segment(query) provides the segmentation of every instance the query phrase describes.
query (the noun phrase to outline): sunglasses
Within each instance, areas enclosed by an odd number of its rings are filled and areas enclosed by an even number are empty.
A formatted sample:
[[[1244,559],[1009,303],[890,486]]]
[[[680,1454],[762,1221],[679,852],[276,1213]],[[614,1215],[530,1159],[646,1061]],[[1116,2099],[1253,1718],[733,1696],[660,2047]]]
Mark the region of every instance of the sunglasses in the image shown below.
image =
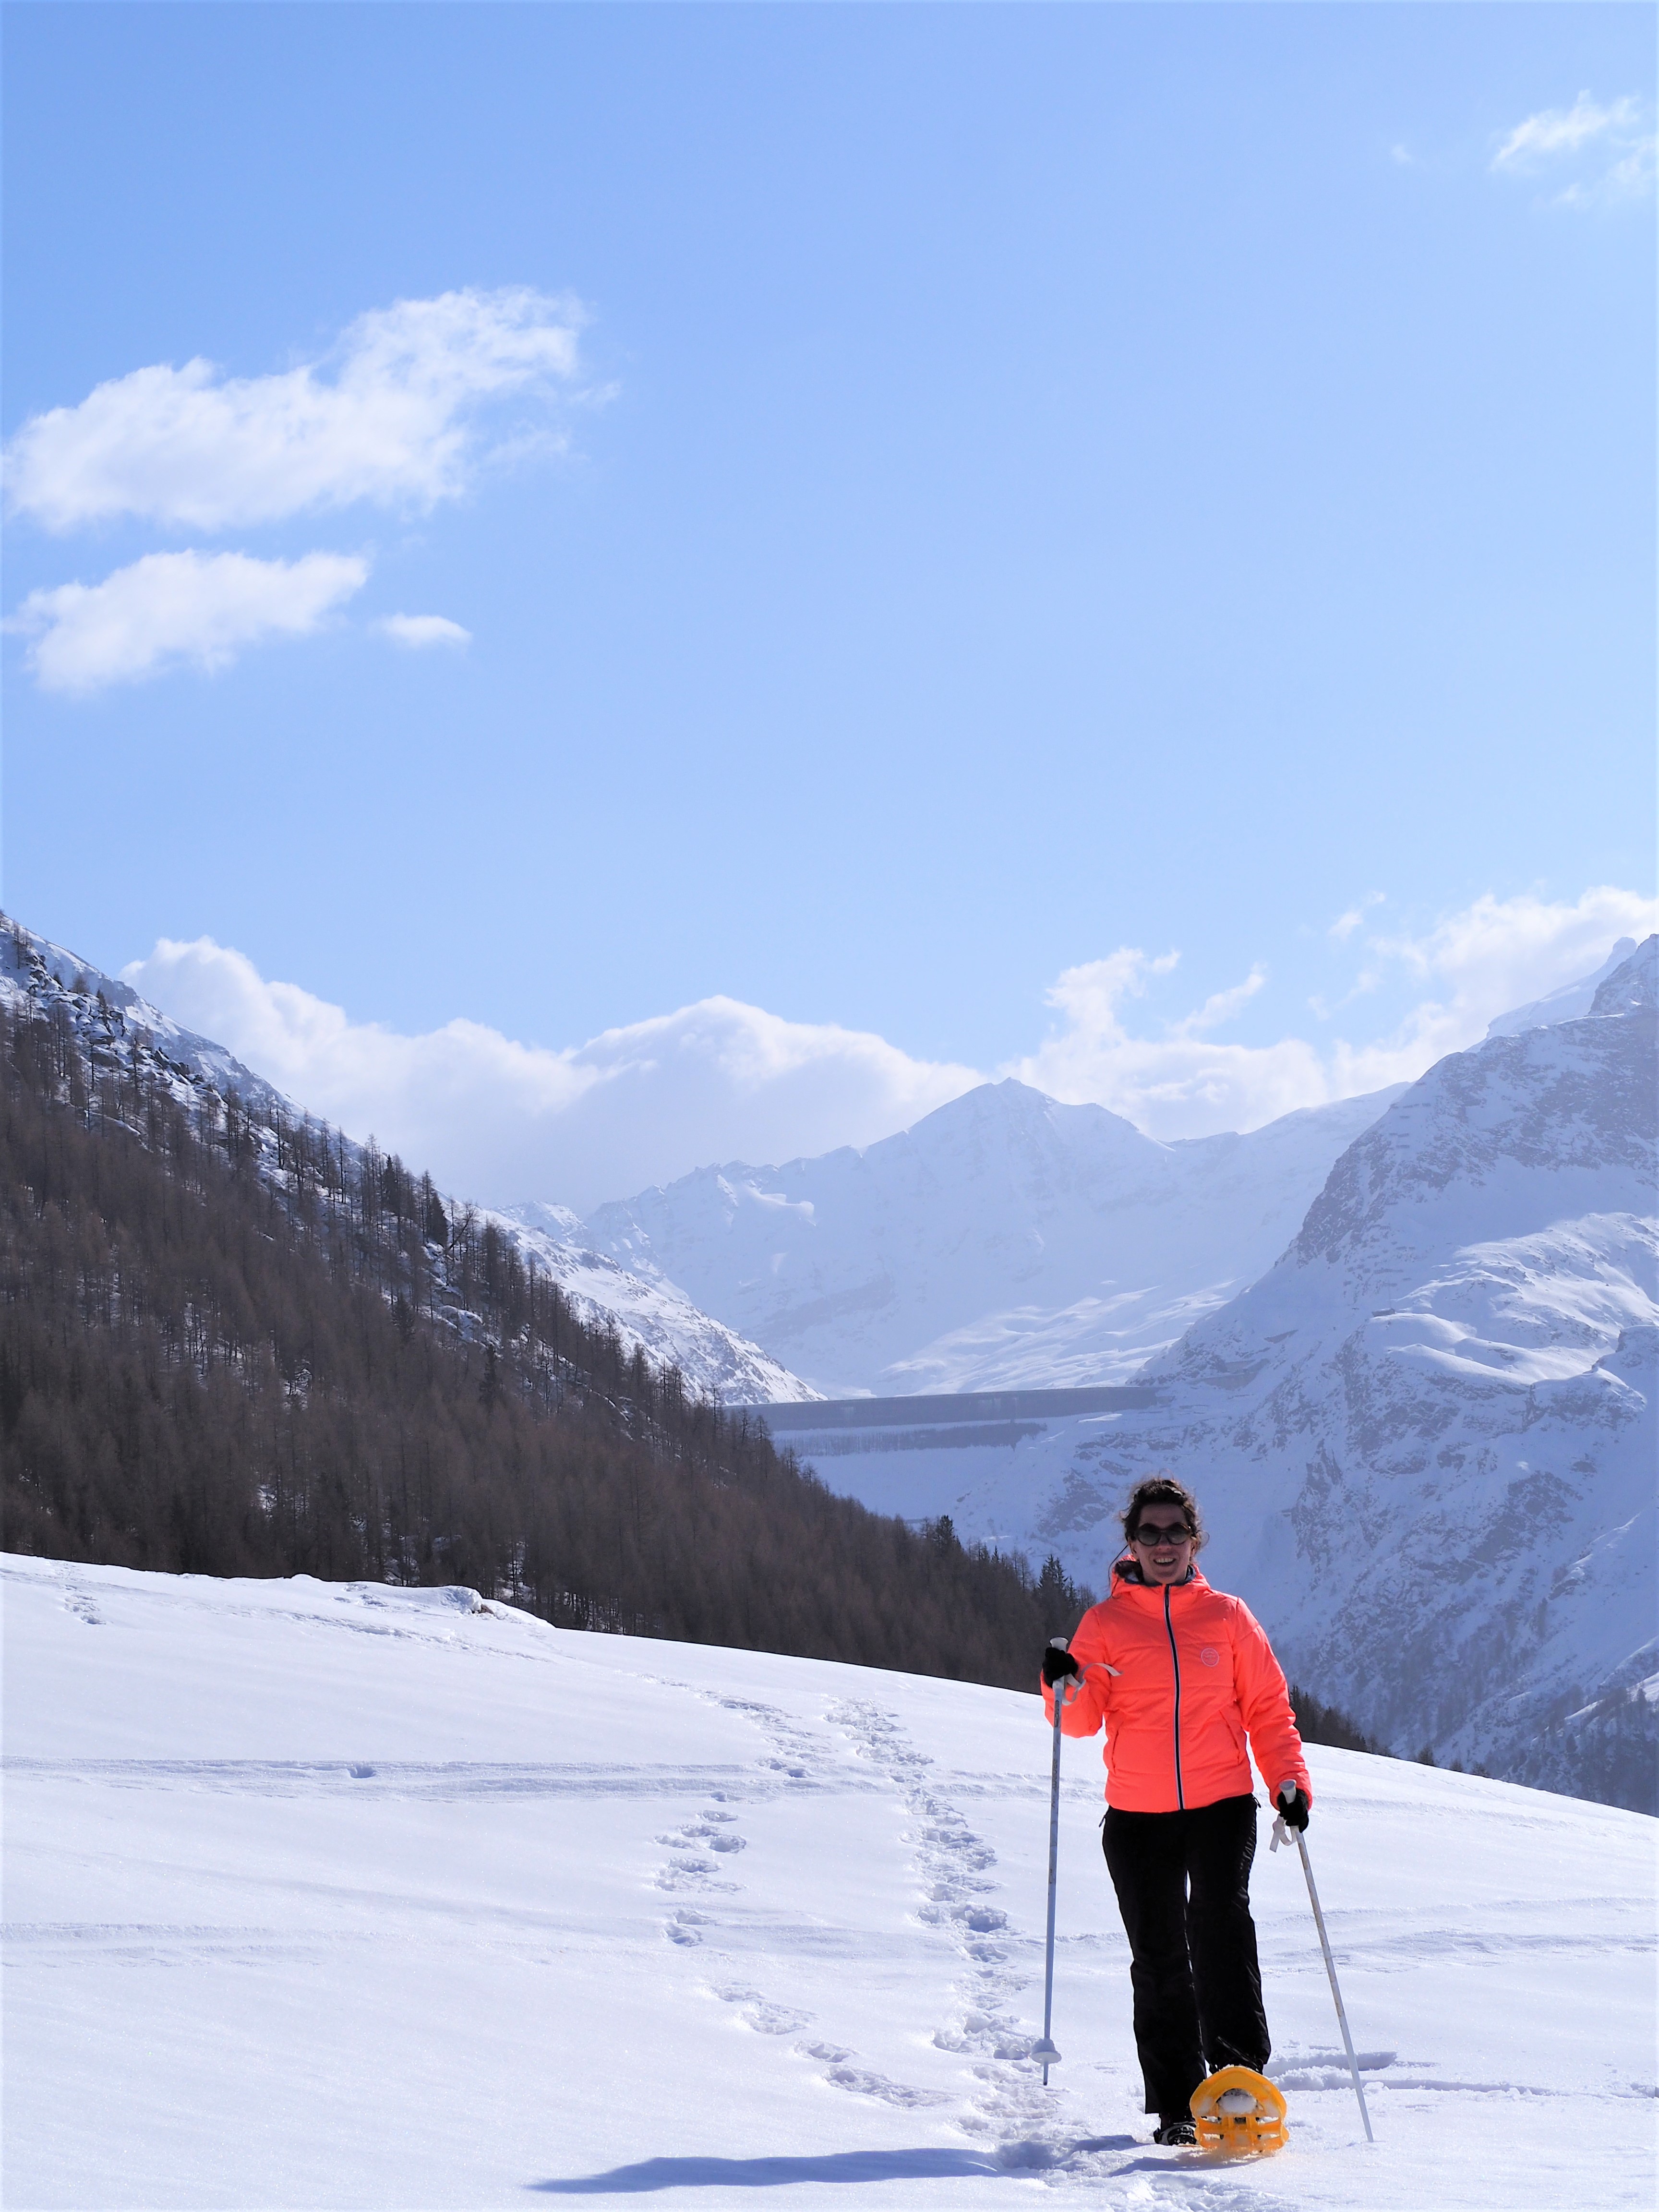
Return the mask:
[[[1192,1530],[1185,1524],[1162,1525],[1142,1521],[1138,1525],[1132,1540],[1138,1544],[1152,1547],[1166,1543],[1176,1545],[1192,1540]]]

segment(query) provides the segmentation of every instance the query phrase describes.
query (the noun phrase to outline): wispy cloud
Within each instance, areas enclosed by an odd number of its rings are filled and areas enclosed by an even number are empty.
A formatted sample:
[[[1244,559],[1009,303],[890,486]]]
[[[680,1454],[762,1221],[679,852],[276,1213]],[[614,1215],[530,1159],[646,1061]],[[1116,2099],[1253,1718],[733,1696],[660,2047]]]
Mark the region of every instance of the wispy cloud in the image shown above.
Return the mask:
[[[1175,1037],[1186,1038],[1200,1035],[1230,1020],[1267,982],[1267,969],[1258,963],[1241,983],[1211,995],[1200,1007],[1172,1024],[1169,1034]]]
[[[1442,994],[1439,1003],[1481,1032],[1493,1015],[1535,999],[1593,969],[1619,936],[1644,937],[1659,926],[1659,900],[1610,885],[1588,889],[1576,902],[1550,901],[1528,892],[1504,901],[1488,893],[1423,932],[1376,936],[1367,946],[1369,958],[1396,966]]]
[[[405,649],[418,650],[438,647],[460,647],[471,643],[472,633],[453,620],[436,615],[411,616],[397,612],[383,619],[376,627],[386,635]]]
[[[1139,950],[1127,949],[1064,973],[1045,996],[1061,1018],[1060,1026],[1036,1050],[1002,1070],[1067,1103],[1097,1103],[1123,1115],[1150,1133],[1167,1138],[1251,1127],[1334,1094],[1317,1050],[1303,1040],[1290,1038],[1264,1047],[1221,1043],[1203,1035],[1260,990],[1266,971],[1255,968],[1244,982],[1214,996],[1157,1036],[1136,1036],[1125,1019],[1126,1001],[1144,993],[1150,979],[1176,968],[1176,953],[1150,962]]]
[[[1553,197],[1558,204],[1586,207],[1644,195],[1653,186],[1656,137],[1644,103],[1630,94],[1601,104],[1583,90],[1571,108],[1542,110],[1525,118],[1502,138],[1489,166],[1494,173],[1557,178],[1576,170]]]
[[[1595,969],[1620,936],[1644,937],[1659,927],[1659,900],[1603,885],[1570,902],[1524,895],[1504,901],[1487,894],[1422,932],[1365,939],[1361,974],[1342,1005],[1372,998],[1386,981],[1404,979],[1423,994],[1391,1030],[1358,1042],[1340,1038],[1322,1048],[1293,1035],[1255,1045],[1224,1042],[1206,1034],[1254,995],[1261,970],[1154,1034],[1135,1034],[1126,1011],[1154,973],[1170,973],[1175,956],[1153,963],[1131,949],[1066,973],[1047,995],[1061,1024],[1037,1050],[1003,1069],[1069,1103],[1098,1102],[1165,1139],[1253,1127],[1285,1113],[1414,1079],[1442,1056],[1480,1041],[1492,1018]]]
[[[315,552],[291,562],[256,559],[239,552],[207,555],[193,551],[150,554],[91,586],[76,582],[30,592],[6,627],[31,639],[27,657],[44,690],[80,695],[145,678],[183,662],[210,672],[225,667],[246,647],[278,636],[297,637],[314,631],[366,582],[369,563],[361,556]]]
[[[1571,109],[1543,110],[1519,124],[1503,142],[1492,159],[1493,169],[1534,167],[1542,160],[1566,152],[1575,152],[1590,142],[1633,125],[1638,118],[1638,103],[1629,96],[1600,106],[1587,91],[1581,93]]]
[[[582,312],[575,302],[516,289],[455,291],[365,313],[345,331],[329,360],[261,376],[228,379],[206,360],[147,367],[99,386],[82,402],[30,417],[11,441],[5,455],[7,504],[56,533],[125,516],[214,532],[363,502],[421,509],[465,492],[489,447],[477,420],[484,405],[517,396],[542,402],[574,383]],[[522,422],[502,432],[515,451],[524,449]]]
[[[1330,925],[1328,934],[1337,942],[1344,942],[1364,925],[1367,913],[1375,907],[1385,902],[1385,893],[1373,892],[1367,895],[1358,903],[1346,910]]]

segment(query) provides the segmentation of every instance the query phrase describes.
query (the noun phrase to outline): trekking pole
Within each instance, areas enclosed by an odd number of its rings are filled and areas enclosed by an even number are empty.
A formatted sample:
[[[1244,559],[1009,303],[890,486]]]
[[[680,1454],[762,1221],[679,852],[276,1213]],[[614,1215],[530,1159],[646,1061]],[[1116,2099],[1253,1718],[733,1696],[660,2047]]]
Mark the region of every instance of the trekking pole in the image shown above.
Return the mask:
[[[1048,2086],[1049,2067],[1061,2058],[1051,2038],[1056,1898],[1062,1714],[1064,1680],[1052,1686],[1054,1711],[1048,1890],[1044,2011],[1042,2037],[1032,2048],[1030,2057],[1041,2060],[1043,2086]],[[1050,1638],[1050,1649],[1067,1650],[1069,1641],[1064,1636]]]
[[[1312,1870],[1304,1830],[1297,1829],[1296,1836],[1322,1954],[1334,1997],[1346,2057],[1368,2142],[1375,2142],[1360,2075]],[[1275,1822],[1271,1848],[1276,1850],[1282,1842],[1289,1842],[1282,1810]]]

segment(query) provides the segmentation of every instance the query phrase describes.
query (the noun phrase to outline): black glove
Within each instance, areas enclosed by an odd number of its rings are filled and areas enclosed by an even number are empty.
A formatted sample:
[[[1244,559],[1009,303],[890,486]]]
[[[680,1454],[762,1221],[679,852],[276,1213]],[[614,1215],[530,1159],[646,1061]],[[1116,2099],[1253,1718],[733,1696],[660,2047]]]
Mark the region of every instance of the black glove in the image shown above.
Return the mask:
[[[1079,1675],[1081,1671],[1073,1656],[1069,1650],[1050,1644],[1044,1651],[1042,1668],[1042,1678],[1045,1686],[1052,1689],[1059,1680],[1067,1677]]]
[[[1300,1832],[1308,1827],[1310,1810],[1310,1801],[1301,1788],[1296,1785],[1288,1797],[1281,1794],[1276,1804],[1276,1809],[1288,1826]]]

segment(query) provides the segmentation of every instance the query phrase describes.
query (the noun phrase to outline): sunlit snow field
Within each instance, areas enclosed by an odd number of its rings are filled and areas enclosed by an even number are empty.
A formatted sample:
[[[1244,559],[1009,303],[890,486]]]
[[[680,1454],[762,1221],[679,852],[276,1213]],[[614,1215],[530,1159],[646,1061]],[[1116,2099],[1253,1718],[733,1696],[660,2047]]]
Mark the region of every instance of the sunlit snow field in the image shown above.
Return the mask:
[[[796,1659],[560,1632],[463,1593],[167,1577],[10,1558],[4,1562],[4,2203],[22,2207],[450,2207],[623,2197],[678,2205],[1090,2207],[1650,2207],[1654,2197],[1655,1823],[1635,1814],[1316,1747],[1312,1848],[1367,2079],[1377,2142],[1364,2146],[1297,1859],[1261,1849],[1254,1887],[1278,2078],[1291,2094],[1291,2142],[1279,2159],[1234,2167],[1151,2147],[1130,2037],[1126,1954],[1098,1849],[1098,1747],[1066,1746],[1055,2034],[1065,2059],[1046,2093],[1022,2051],[1041,2021],[1048,1740],[1034,1698]]]

